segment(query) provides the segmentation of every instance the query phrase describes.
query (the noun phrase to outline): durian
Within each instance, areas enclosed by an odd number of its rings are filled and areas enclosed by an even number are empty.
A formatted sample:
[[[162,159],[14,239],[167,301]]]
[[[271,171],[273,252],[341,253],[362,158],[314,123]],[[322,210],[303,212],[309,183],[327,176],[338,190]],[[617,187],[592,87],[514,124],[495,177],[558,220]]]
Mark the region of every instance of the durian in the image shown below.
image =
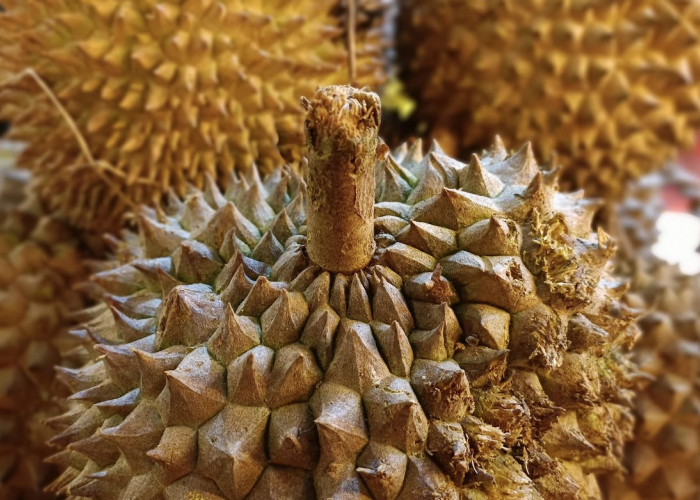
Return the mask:
[[[64,224],[44,212],[31,193],[26,173],[11,169],[17,149],[3,142],[0,146],[0,202],[0,497],[4,500],[37,500],[54,497],[42,492],[43,488],[57,476],[57,467],[42,463],[52,452],[46,443],[52,433],[41,423],[44,419],[61,415],[65,407],[54,399],[60,394],[69,395],[55,379],[53,366],[60,362],[69,367],[72,363],[79,367],[87,361],[79,348],[73,352],[75,343],[67,333],[72,323],[73,315],[86,306],[84,296],[72,288],[88,276],[76,235]]]
[[[700,36],[700,6],[696,2],[669,0],[579,0],[567,1],[533,0],[504,1],[496,0],[404,0],[398,29],[400,61],[407,89],[419,105],[415,120],[429,126],[432,136],[449,137],[456,146],[467,149],[482,145],[497,133],[509,142],[533,141],[535,152],[543,157],[555,151],[555,160],[563,166],[562,181],[564,187],[585,188],[588,195],[619,199],[624,193],[626,181],[661,167],[681,148],[693,145],[695,129],[700,128]]]
[[[380,107],[377,95],[344,87],[328,87],[304,102],[309,150],[306,183],[292,168],[279,169],[263,181],[254,170],[236,175],[224,194],[213,183],[181,200],[173,194],[164,209],[141,209],[138,235],[124,230],[112,268],[92,276],[106,297],[75,335],[97,339],[98,359],[62,378],[82,407],[50,422],[59,432],[51,443],[63,449],[51,459],[66,469],[51,489],[72,499],[236,499],[539,500],[600,498],[595,475],[621,469],[618,459],[633,422],[629,406],[636,375],[624,352],[636,336],[634,313],[619,300],[626,289],[605,270],[615,246],[604,232],[590,234],[595,205],[578,194],[561,194],[556,190],[556,172],[541,172],[528,146],[510,155],[499,141],[467,166],[447,156],[436,144],[423,156],[420,141],[391,155],[377,141]]]
[[[633,288],[628,297],[629,305],[653,311],[640,320],[642,335],[634,351],[636,361],[649,377],[649,384],[636,400],[637,425],[634,439],[627,447],[625,465],[629,473],[626,477],[610,477],[603,483],[609,500],[696,500],[700,494],[700,357],[700,276],[681,275],[678,268],[657,260],[652,265],[639,263],[633,281]]]
[[[700,191],[700,184],[677,166],[670,166],[659,172],[645,177],[631,185],[624,200],[616,208],[617,216],[611,220],[616,238],[620,243],[617,272],[630,279],[632,287],[625,299],[629,306],[650,311],[638,321],[642,334],[633,351],[634,358],[649,380],[636,399],[637,423],[634,440],[628,444],[625,463],[628,474],[608,477],[602,484],[608,500],[696,500],[700,492],[700,318],[700,275],[688,276],[681,273],[678,267],[666,263],[653,254],[652,247],[659,235],[655,224],[664,210],[663,189],[674,187],[692,202]]]
[[[13,121],[11,137],[29,143],[19,162],[33,171],[42,195],[60,215],[79,227],[102,230],[119,228],[120,215],[142,203],[153,204],[171,186],[184,195],[189,182],[203,189],[207,174],[219,179],[230,170],[252,168],[253,162],[266,173],[284,160],[299,160],[303,146],[301,96],[313,93],[318,85],[349,81],[344,21],[339,0],[219,0],[95,0],[85,1],[5,0],[6,12],[0,13],[0,71],[10,73],[0,97],[0,117]],[[376,0],[358,1],[360,15],[357,20],[365,30],[357,35],[356,83],[376,87],[383,81],[383,29],[377,15],[381,7]],[[75,126],[41,88],[29,69],[46,83]],[[84,138],[82,149],[76,136]]]

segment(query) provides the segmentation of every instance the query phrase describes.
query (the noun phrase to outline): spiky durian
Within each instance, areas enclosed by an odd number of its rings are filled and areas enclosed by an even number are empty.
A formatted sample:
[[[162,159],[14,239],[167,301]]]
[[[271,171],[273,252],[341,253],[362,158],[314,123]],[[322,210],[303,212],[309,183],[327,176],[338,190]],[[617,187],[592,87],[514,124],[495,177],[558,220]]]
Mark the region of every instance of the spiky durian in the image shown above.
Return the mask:
[[[467,166],[446,156],[436,144],[424,157],[419,142],[375,163],[378,100],[370,94],[333,88],[322,90],[308,106],[307,133],[310,143],[308,186],[292,169],[279,169],[263,182],[253,170],[235,179],[224,195],[212,184],[181,201],[174,195],[164,210],[141,210],[139,235],[125,232],[113,268],[92,277],[105,291],[105,301],[85,325],[102,357],[63,378],[83,407],[51,422],[60,432],[51,442],[64,449],[52,459],[66,468],[52,488],[70,499],[271,499],[597,499],[595,474],[619,469],[618,456],[632,423],[628,407],[634,374],[623,353],[636,334],[632,313],[618,301],[625,289],[604,270],[615,249],[605,233],[589,234],[595,206],[578,194],[557,193],[555,173],[541,173],[529,147],[510,155],[499,142]],[[345,274],[324,270],[351,260],[367,249],[369,261],[359,270]],[[337,245],[337,254],[323,254],[324,247]]]
[[[664,210],[663,190],[675,187],[692,202],[700,199],[700,183],[677,167],[671,166],[662,171],[645,177],[632,185],[623,201],[616,208],[616,217],[611,220],[616,238],[620,243],[617,271],[630,279],[633,288],[626,298],[629,306],[650,311],[638,321],[643,333],[633,352],[636,360],[648,377],[647,385],[636,399],[637,426],[634,440],[628,445],[625,461],[628,475],[605,478],[603,486],[609,500],[696,500],[700,491],[700,368],[700,276],[686,276],[678,268],[662,261],[650,251],[659,236],[655,224]]]
[[[537,153],[545,156],[556,150],[558,160],[563,166],[563,185],[586,189],[588,194],[616,198],[623,194],[625,182],[664,165],[679,148],[693,144],[694,130],[700,126],[700,87],[697,80],[700,69],[700,6],[694,2],[667,0],[592,0],[570,1],[527,0],[512,1],[410,0],[401,3],[403,11],[398,25],[403,79],[418,105],[417,120],[427,123],[435,136],[452,135],[456,145],[467,148],[482,145],[496,133],[515,143],[531,139]]]
[[[636,400],[637,426],[634,440],[628,445],[625,461],[628,477],[608,477],[603,484],[609,500],[696,500],[700,492],[700,370],[700,276],[682,275],[676,267],[658,260],[651,265],[638,262],[633,281],[633,293],[629,294],[628,301],[633,306],[652,310],[639,323],[643,334],[634,351],[635,357],[641,368],[650,378],[650,383]]]
[[[42,424],[43,419],[60,415],[65,409],[54,400],[59,393],[65,393],[60,384],[55,383],[54,365],[62,361],[69,367],[72,362],[78,367],[87,360],[77,355],[82,351],[71,352],[74,343],[67,333],[73,314],[85,306],[84,298],[71,287],[84,280],[87,274],[74,234],[55,218],[45,215],[40,206],[28,191],[26,172],[11,170],[0,164],[0,496],[4,500],[36,500],[52,497],[42,490],[57,474],[56,467],[42,463],[52,452],[45,442],[52,435]],[[0,163],[13,164],[14,150],[3,143],[0,147]]]
[[[12,137],[29,143],[19,162],[32,169],[45,199],[71,222],[84,228],[115,229],[124,210],[155,201],[171,186],[183,195],[188,182],[203,188],[205,174],[218,176],[235,168],[251,168],[253,161],[265,172],[284,161],[300,159],[303,112],[298,103],[300,95],[310,95],[318,85],[349,81],[343,22],[338,16],[338,0],[305,1],[229,0],[62,1],[4,0],[7,11],[0,14],[0,73],[4,67],[12,75],[0,97],[1,116],[13,122]],[[357,37],[357,82],[374,87],[383,81],[381,28],[374,17],[359,16],[368,29]],[[69,123],[31,77],[22,74],[25,69],[34,70],[48,85],[74,121],[94,159],[86,158]],[[368,0],[365,11],[377,13],[376,1]]]

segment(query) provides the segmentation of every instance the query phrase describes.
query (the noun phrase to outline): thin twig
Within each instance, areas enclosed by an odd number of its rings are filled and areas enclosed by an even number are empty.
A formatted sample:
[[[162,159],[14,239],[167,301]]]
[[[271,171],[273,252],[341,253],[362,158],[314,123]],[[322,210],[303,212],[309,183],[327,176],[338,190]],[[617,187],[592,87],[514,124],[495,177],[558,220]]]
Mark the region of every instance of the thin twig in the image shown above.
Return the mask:
[[[347,0],[348,16],[347,26],[348,36],[348,60],[350,85],[354,85],[357,76],[356,65],[356,41],[357,15],[356,0]]]
[[[49,86],[33,68],[27,68],[18,74],[18,78],[29,75],[46,95],[52,103],[66,123],[74,136],[83,155],[87,160],[87,165],[75,165],[71,167],[75,170],[80,170],[86,168],[92,168],[105,184],[111,187],[113,191],[126,205],[132,209],[136,206],[134,202],[127,197],[104,172],[106,171],[123,180],[126,177],[125,174],[104,160],[97,161],[90,150],[86,140],[72,117]],[[143,184],[156,184],[150,181],[144,181]]]
[[[21,79],[24,75],[30,75],[52,102],[59,112],[73,133],[83,154],[92,166],[96,163],[95,159],[92,154],[84,137],[81,133],[73,119],[52,90],[44,80],[31,68],[27,68],[18,75]]]

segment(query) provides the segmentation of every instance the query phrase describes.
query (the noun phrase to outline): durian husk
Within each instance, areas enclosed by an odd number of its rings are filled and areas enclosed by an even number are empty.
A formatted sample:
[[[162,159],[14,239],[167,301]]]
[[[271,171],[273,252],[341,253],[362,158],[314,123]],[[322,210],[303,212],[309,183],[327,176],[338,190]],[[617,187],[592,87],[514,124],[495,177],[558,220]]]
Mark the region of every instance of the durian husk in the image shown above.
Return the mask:
[[[681,149],[694,144],[694,130],[700,127],[700,87],[696,75],[700,67],[700,7],[694,2],[663,0],[588,0],[572,2],[540,0],[499,1],[495,0],[403,0],[398,28],[398,48],[402,80],[419,107],[412,119],[415,129],[450,143],[462,152],[482,146],[496,133],[512,144],[532,139],[535,151],[542,158],[556,151],[556,161],[563,167],[562,187],[586,189],[586,194],[612,200],[624,197],[627,182],[661,167]]]
[[[636,361],[650,380],[636,400],[637,423],[634,440],[627,446],[625,461],[627,475],[609,477],[602,484],[609,500],[696,500],[700,494],[700,376],[700,294],[700,276],[688,276],[681,273],[677,267],[657,260],[653,265],[639,263],[633,281],[633,289],[626,300],[632,306],[651,310],[639,323],[643,334],[634,351]]]
[[[237,174],[224,194],[213,183],[181,200],[173,194],[163,210],[141,209],[138,233],[124,232],[110,269],[91,277],[104,291],[104,303],[93,309],[93,318],[73,334],[95,340],[101,357],[62,379],[82,408],[50,421],[58,433],[51,442],[62,450],[51,459],[65,469],[51,489],[71,500],[136,498],[241,499],[545,500],[601,498],[594,476],[621,469],[618,459],[632,426],[629,405],[636,374],[624,353],[636,336],[633,312],[619,301],[626,288],[608,274],[607,263],[615,248],[604,232],[590,233],[596,202],[556,191],[556,173],[541,173],[528,146],[510,155],[500,142],[467,165],[449,158],[435,143],[425,155],[420,141],[379,162],[375,169],[375,255],[368,266],[350,276],[326,272],[310,262],[306,249],[306,184],[292,168],[280,169],[263,181],[253,171]]]
[[[617,268],[620,273],[630,279],[632,289],[625,299],[629,306],[649,311],[638,321],[642,334],[633,351],[635,360],[648,378],[635,401],[637,420],[634,440],[627,445],[625,461],[626,474],[607,477],[601,484],[608,500],[696,500],[700,493],[700,275],[684,275],[679,268],[653,255],[652,247],[659,237],[656,222],[664,210],[663,189],[673,187],[690,200],[692,206],[695,200],[700,200],[700,182],[676,166],[670,166],[659,173],[645,177],[632,186],[627,197],[617,208],[614,233],[621,243]]]
[[[53,494],[43,493],[43,488],[57,477],[58,467],[43,462],[52,452],[46,441],[54,434],[43,425],[43,420],[61,415],[67,408],[66,403],[57,400],[58,395],[69,396],[61,384],[56,383],[54,365],[61,363],[66,367],[79,366],[87,361],[86,353],[67,333],[73,323],[73,316],[86,306],[85,296],[72,288],[86,279],[87,270],[77,236],[67,226],[45,212],[31,191],[28,174],[13,169],[19,146],[0,142],[0,497],[4,500],[40,500],[54,498]]]
[[[303,148],[301,95],[311,95],[317,86],[349,81],[344,4],[334,0],[272,0],[115,1],[91,0],[86,2],[30,0],[9,0],[0,16],[0,71],[9,74],[0,94],[0,117],[13,122],[11,137],[29,144],[18,162],[33,171],[42,197],[60,215],[77,227],[94,230],[118,230],[124,211],[133,211],[140,203],[155,204],[171,186],[182,196],[190,183],[202,189],[207,175],[220,179],[233,169],[259,168],[266,173],[285,162],[300,160]],[[384,81],[384,34],[382,22],[383,5],[375,0],[358,0],[360,30],[356,39],[356,85],[376,88]],[[27,71],[36,73],[63,107],[70,120]]]

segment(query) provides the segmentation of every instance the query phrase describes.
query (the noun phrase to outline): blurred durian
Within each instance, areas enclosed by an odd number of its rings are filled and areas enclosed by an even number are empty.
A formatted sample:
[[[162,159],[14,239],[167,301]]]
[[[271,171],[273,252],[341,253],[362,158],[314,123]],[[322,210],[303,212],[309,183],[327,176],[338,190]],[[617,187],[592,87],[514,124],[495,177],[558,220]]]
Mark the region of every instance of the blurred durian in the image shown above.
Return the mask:
[[[659,260],[650,263],[639,260],[632,280],[633,288],[627,299],[630,306],[651,311],[639,323],[642,335],[634,350],[634,359],[651,380],[636,400],[637,425],[634,439],[627,446],[625,462],[628,476],[612,476],[602,483],[609,500],[696,500],[700,492],[700,276],[684,276],[676,267]]]
[[[610,228],[619,244],[616,271],[630,280],[632,287],[625,300],[630,307],[646,311],[638,322],[642,334],[633,351],[634,358],[648,379],[636,399],[637,424],[634,439],[627,446],[625,464],[627,474],[607,477],[601,484],[608,500],[696,500],[700,494],[700,275],[685,276],[677,266],[667,263],[654,254],[653,247],[660,235],[656,224],[665,210],[665,192],[671,189],[690,202],[691,209],[700,199],[700,181],[675,164],[642,178],[630,186],[625,197],[615,208]]]
[[[584,0],[561,1],[539,0],[403,0],[398,28],[398,47],[402,78],[419,107],[412,119],[417,130],[454,144],[461,152],[483,146],[495,133],[511,144],[531,140],[536,153],[543,158],[553,152],[563,168],[562,187],[586,189],[587,195],[619,200],[624,194],[626,182],[663,166],[679,149],[693,145],[694,131],[700,127],[700,3],[674,0]]]
[[[46,212],[31,191],[28,173],[12,169],[19,147],[0,141],[0,497],[4,500],[41,500],[55,497],[43,492],[43,488],[57,476],[57,467],[43,462],[53,452],[46,442],[53,433],[42,424],[43,419],[59,416],[67,406],[56,401],[59,395],[68,395],[55,378],[54,365],[61,363],[69,370],[71,364],[79,366],[87,361],[83,351],[67,333],[76,314],[86,305],[84,294],[72,288],[87,278],[87,269],[79,239],[68,226]]]
[[[8,75],[0,95],[0,117],[13,122],[11,137],[29,144],[18,162],[33,171],[40,193],[52,208],[77,227],[110,231],[119,228],[122,214],[142,203],[154,204],[171,187],[184,196],[188,183],[202,188],[206,174],[218,179],[231,170],[253,168],[254,163],[265,173],[287,161],[300,160],[303,147],[301,95],[310,95],[318,85],[349,82],[345,3],[337,0],[87,0],[2,0],[7,12],[0,12],[0,74]],[[357,0],[359,32],[356,37],[356,84],[378,87],[384,79],[383,1]]]

